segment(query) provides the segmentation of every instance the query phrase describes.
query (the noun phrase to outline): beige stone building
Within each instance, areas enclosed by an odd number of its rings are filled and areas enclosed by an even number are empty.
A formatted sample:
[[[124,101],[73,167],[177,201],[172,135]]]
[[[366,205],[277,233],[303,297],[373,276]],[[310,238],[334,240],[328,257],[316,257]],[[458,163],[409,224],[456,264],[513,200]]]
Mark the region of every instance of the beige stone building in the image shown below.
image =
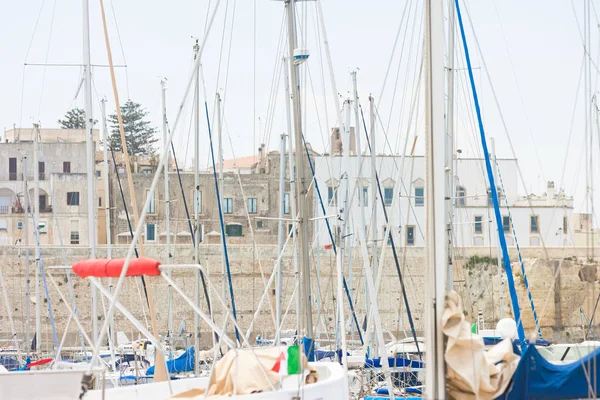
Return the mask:
[[[224,187],[221,192],[223,216],[228,243],[235,244],[248,243],[277,244],[278,221],[274,220],[279,214],[279,202],[283,197],[285,218],[291,219],[290,187],[288,170],[285,176],[285,192],[282,197],[279,191],[279,152],[274,151],[266,154],[261,146],[260,155],[224,161]],[[187,171],[180,171],[183,193],[181,189],[176,170],[169,174],[170,201],[168,205],[164,201],[164,181],[162,177],[155,192],[149,193],[153,174],[135,172],[133,178],[138,206],[140,213],[147,195],[151,198],[144,233],[144,242],[154,244],[164,244],[166,240],[166,231],[165,210],[169,205],[171,219],[170,230],[172,244],[192,243],[189,221],[184,208],[186,202],[190,217],[193,221],[196,206],[199,210],[201,227],[201,242],[206,243],[221,243],[221,232],[215,182],[213,171],[201,171],[198,200],[194,203],[194,173]],[[113,243],[122,244],[129,243],[131,238],[116,175],[112,174],[111,179],[111,231],[113,235]],[[126,177],[123,170],[120,176],[132,223],[131,204],[126,182]],[[314,201],[310,193],[309,206],[309,215],[313,215]],[[291,228],[291,221],[285,223]]]
[[[35,170],[39,171],[39,239],[41,245],[88,245],[88,225],[90,219],[87,212],[86,147],[84,130],[66,129],[40,129],[38,165],[34,165],[34,153],[33,128],[5,131],[0,146],[0,244],[6,245],[25,244],[25,213],[26,195],[30,212],[35,212]],[[35,241],[35,231],[30,213],[29,223],[29,243],[33,245]],[[93,135],[97,139],[99,133],[95,129]]]

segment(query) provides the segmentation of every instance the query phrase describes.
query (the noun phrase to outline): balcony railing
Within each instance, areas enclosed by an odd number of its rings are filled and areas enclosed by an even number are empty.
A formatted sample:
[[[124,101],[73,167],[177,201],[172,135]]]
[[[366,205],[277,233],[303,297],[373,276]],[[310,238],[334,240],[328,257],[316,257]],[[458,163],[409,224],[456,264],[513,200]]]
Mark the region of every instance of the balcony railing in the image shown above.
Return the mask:
[[[8,214],[9,212],[9,208],[11,208],[7,205],[1,205],[0,208],[0,214]]]
[[[20,206],[14,206],[10,207],[12,213],[24,213],[24,207]],[[49,213],[53,212],[53,208],[52,205],[48,205],[40,208],[40,212],[43,213]],[[8,206],[0,206],[0,214],[7,214],[8,212]],[[35,208],[30,206],[28,209],[30,213],[32,211],[30,210],[35,210]],[[6,207],[6,212],[3,212],[3,208],[1,207]]]

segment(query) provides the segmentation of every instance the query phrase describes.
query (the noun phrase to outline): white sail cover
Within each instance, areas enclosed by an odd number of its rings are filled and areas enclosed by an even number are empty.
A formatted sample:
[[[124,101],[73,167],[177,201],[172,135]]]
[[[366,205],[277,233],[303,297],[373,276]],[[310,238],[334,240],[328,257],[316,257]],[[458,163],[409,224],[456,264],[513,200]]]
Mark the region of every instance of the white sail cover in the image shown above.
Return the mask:
[[[220,360],[216,363],[209,385],[208,396],[221,396],[242,395],[270,391],[281,387],[282,375],[272,370],[282,353],[286,351],[287,347],[273,347],[271,348],[243,349],[232,349]],[[171,399],[204,399],[204,389],[198,388],[174,395]],[[302,362],[304,370],[310,370],[306,357],[302,354]]]
[[[493,399],[504,392],[519,362],[519,356],[513,353],[511,339],[506,339],[488,351],[485,350],[483,339],[477,335],[472,333],[470,324],[465,320],[459,295],[455,292],[451,292],[446,295],[442,326],[443,332],[447,340],[445,355],[447,370],[447,389],[449,397],[457,399],[475,399],[482,400]]]

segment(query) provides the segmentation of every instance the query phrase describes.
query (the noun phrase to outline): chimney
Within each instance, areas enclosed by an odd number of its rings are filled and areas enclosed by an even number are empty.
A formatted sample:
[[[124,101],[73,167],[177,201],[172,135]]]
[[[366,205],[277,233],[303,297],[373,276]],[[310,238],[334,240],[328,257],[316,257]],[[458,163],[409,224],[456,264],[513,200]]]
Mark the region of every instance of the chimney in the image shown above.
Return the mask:
[[[554,200],[555,192],[554,182],[552,181],[548,181],[547,186],[547,199],[550,201]]]

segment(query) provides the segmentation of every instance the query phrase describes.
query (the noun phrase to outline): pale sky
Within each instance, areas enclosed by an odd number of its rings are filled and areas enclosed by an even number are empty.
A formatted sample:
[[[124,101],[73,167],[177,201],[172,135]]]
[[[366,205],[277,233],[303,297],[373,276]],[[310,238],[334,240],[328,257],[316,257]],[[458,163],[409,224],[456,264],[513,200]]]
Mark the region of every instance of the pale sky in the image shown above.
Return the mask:
[[[583,4],[582,0],[564,1],[470,0],[461,2],[464,14],[468,7],[513,142],[530,191],[542,194],[549,179],[576,195],[576,209],[582,209],[584,184],[583,143],[584,116],[581,96],[574,117],[572,138],[563,179],[563,167],[584,51],[576,22],[582,20]],[[278,135],[286,130],[282,77],[275,91],[278,97],[274,111],[270,111],[269,102],[276,61],[283,55],[277,52],[283,17],[283,2],[268,0],[222,0],[203,57],[206,94],[212,119],[216,89],[222,89],[226,125],[224,142],[227,157],[251,155],[267,135],[267,126],[272,126],[268,148],[278,149]],[[24,67],[24,63],[82,63],[82,13],[80,0],[42,0],[12,1],[0,1],[0,94],[0,125],[7,130],[14,125],[28,127],[36,121],[51,129],[72,105],[84,106],[82,93],[74,100],[81,72],[80,67]],[[409,1],[393,63],[381,100],[379,100],[395,37],[407,2],[403,0],[321,0],[338,92],[344,97],[352,87],[349,72],[357,67],[360,103],[367,112],[370,92],[376,97],[380,116],[394,151],[401,151],[406,123],[418,71],[422,1]],[[208,4],[213,8],[217,1],[105,0],[114,63],[128,65],[116,72],[121,104],[129,97],[147,107],[152,123],[161,130],[159,78],[168,78],[168,119],[172,125],[190,74],[193,37],[203,37]],[[337,120],[323,43],[317,39],[315,2],[301,2],[298,14],[307,37],[304,45],[312,53],[307,63],[312,81],[303,80],[307,139],[317,151],[324,151],[329,129]],[[466,14],[464,17],[487,133],[496,138],[498,157],[512,157]],[[470,93],[464,69],[457,72],[457,145],[465,155],[478,155]],[[98,1],[90,0],[92,64],[106,64],[107,60]],[[185,105],[175,141],[179,158],[190,160],[193,154],[190,104]],[[98,96],[107,96],[109,114],[115,109],[108,68],[94,68],[95,117],[99,119]],[[201,134],[201,163],[208,164],[208,136],[202,103]],[[592,59],[598,60],[598,28],[592,29]],[[464,68],[463,44],[457,36],[457,68]],[[402,61],[398,69],[399,52],[404,42]],[[384,151],[381,129],[378,151]],[[223,36],[223,61],[218,65]],[[598,83],[594,72],[592,79],[594,90]],[[592,14],[592,27],[599,24]],[[252,10],[256,3],[256,22]]]

